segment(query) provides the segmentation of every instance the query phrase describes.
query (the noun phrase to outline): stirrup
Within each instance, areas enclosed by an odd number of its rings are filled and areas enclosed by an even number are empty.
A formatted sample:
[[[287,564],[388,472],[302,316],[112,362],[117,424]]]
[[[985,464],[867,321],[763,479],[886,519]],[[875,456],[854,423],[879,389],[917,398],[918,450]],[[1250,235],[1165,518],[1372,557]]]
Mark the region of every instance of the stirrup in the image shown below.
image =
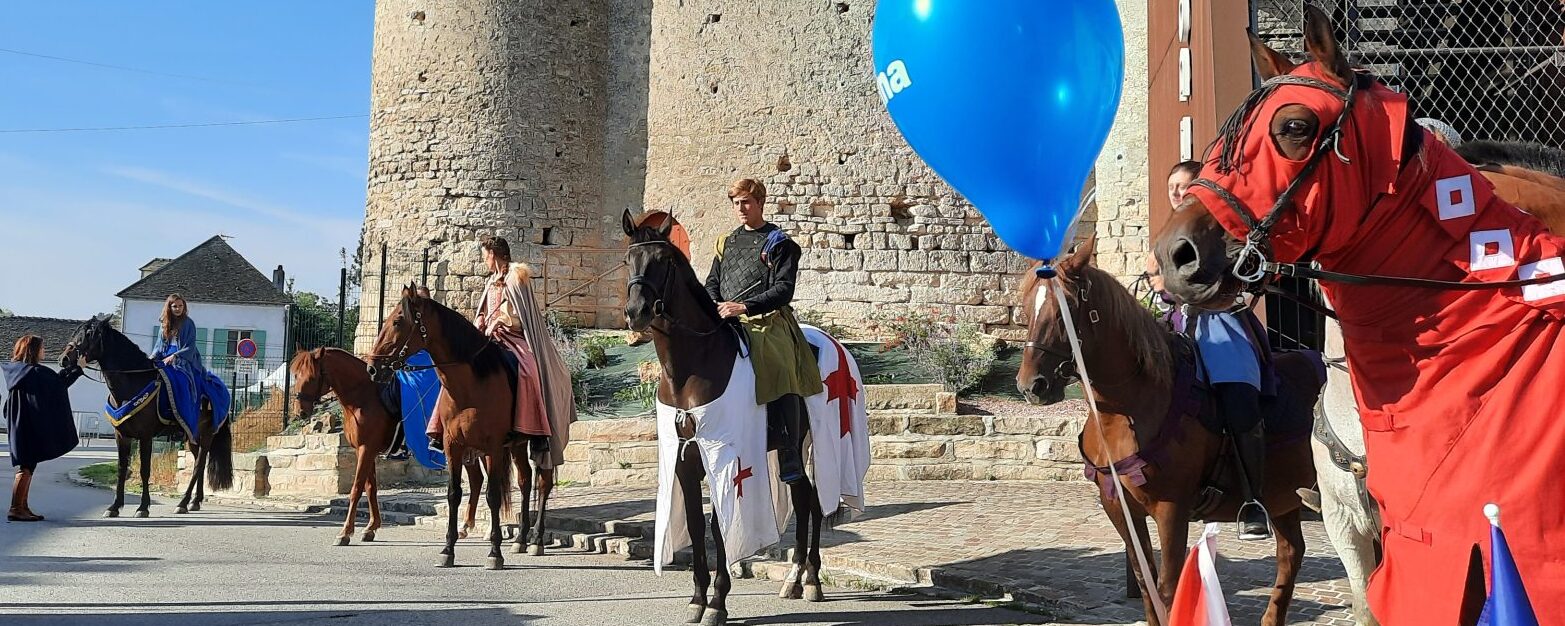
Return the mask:
[[[1273,536],[1269,515],[1263,505],[1257,500],[1250,500],[1241,505],[1236,516],[1236,527],[1238,539],[1242,541],[1249,541],[1269,539]],[[1265,522],[1265,533],[1261,534],[1246,532],[1245,511],[1252,507],[1259,509]]]

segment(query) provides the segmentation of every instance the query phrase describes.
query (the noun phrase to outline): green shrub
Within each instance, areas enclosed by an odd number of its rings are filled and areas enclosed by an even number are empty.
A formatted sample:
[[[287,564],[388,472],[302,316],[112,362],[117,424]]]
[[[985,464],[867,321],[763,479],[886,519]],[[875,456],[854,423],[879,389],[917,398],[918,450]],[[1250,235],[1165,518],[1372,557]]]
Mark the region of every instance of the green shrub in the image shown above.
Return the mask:
[[[796,309],[794,313],[797,320],[800,324],[814,326],[832,337],[841,338],[847,335],[847,329],[826,317],[824,313],[816,310]]]
[[[877,314],[872,317],[872,328],[889,336],[882,349],[897,349],[906,351],[915,370],[921,374],[942,382],[947,391],[961,393],[973,389],[990,373],[997,359],[997,343],[983,334],[978,324],[957,321],[950,317],[941,317],[932,312],[927,314]]]

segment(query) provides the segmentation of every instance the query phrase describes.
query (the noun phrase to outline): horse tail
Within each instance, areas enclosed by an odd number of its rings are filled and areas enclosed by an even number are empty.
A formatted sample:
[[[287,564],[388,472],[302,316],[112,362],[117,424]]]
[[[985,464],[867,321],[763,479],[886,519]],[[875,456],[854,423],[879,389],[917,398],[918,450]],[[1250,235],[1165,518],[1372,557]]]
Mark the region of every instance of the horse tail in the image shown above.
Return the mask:
[[[213,490],[225,490],[231,488],[233,484],[233,456],[232,451],[233,443],[231,423],[231,418],[221,425],[213,436],[208,456],[207,481]]]

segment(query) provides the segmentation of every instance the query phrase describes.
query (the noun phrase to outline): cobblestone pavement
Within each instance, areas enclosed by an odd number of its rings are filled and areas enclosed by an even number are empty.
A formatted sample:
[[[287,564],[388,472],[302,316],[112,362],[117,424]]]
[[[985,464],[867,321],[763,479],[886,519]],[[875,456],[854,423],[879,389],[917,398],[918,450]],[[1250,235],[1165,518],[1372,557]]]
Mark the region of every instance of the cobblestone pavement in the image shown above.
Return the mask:
[[[1124,550],[1098,503],[1092,486],[1086,482],[903,482],[869,484],[869,511],[859,519],[822,534],[827,567],[844,568],[908,582],[933,580],[934,584],[969,589],[1005,589],[1024,599],[1059,603],[1064,621],[1083,624],[1129,624],[1142,618],[1141,601],[1124,599]],[[1351,625],[1349,587],[1319,519],[1305,521],[1307,552],[1290,614],[1290,624]],[[1275,575],[1272,542],[1238,542],[1229,531],[1219,540],[1219,570],[1236,624],[1258,623]],[[655,503],[653,490],[617,488],[556,488],[549,511],[558,520],[643,522],[648,537]],[[392,495],[391,500],[432,499],[427,492]],[[1191,537],[1198,536],[1199,527],[1192,524]]]

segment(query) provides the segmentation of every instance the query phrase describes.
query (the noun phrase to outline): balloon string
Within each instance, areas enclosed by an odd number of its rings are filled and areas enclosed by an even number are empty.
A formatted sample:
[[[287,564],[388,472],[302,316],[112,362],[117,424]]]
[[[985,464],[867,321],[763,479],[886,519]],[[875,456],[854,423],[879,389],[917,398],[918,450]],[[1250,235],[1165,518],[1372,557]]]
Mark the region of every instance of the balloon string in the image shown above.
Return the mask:
[[[1064,283],[1056,278],[1053,290],[1059,303],[1062,319],[1071,345],[1074,358],[1091,416],[1097,425],[1096,431],[1104,450],[1110,453],[1109,467],[1116,498],[1119,503],[1125,524],[1126,534],[1130,537],[1135,558],[1152,603],[1161,624],[1168,624],[1168,610],[1163,601],[1153,572],[1138,533],[1132,523],[1132,517],[1118,472],[1113,461],[1114,456],[1110,449],[1081,347],[1065,293]]]

